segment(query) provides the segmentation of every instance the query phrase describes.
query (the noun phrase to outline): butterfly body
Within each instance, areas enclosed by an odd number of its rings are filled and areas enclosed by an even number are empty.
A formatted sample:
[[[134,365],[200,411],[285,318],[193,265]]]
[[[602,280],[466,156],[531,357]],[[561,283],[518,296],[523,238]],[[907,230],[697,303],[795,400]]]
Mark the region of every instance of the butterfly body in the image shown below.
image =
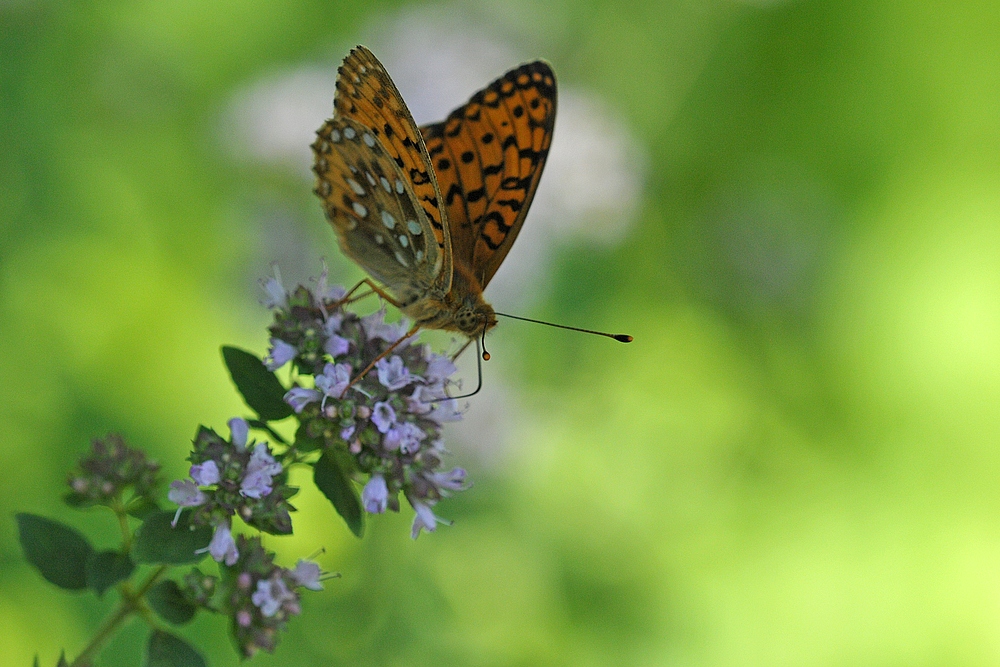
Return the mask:
[[[419,327],[459,332],[473,338],[496,325],[495,311],[483,298],[483,291],[514,242],[534,195],[551,141],[555,112],[555,82],[550,67],[541,60],[516,68],[472,96],[468,103],[452,112],[445,121],[418,128],[389,75],[372,53],[360,46],[350,52],[339,70],[334,116],[321,127],[314,145],[317,191],[343,251],[390,291],[400,309]]]

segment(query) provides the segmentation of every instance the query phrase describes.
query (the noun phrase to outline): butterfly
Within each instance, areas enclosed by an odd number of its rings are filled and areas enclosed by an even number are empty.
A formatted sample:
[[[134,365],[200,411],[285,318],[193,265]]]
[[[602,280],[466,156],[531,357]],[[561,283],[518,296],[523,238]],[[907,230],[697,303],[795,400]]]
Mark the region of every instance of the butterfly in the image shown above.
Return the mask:
[[[556,107],[556,86],[553,72],[545,61],[533,61],[511,70],[481,90],[440,122],[418,127],[386,69],[365,46],[353,48],[338,70],[333,117],[322,125],[312,146],[315,156],[316,192],[336,233],[342,251],[389,291],[389,295],[370,282],[372,288],[414,320],[413,332],[420,328],[456,331],[474,339],[497,324],[495,311],[482,294],[511,248],[521,228],[540,179],[552,139]]]

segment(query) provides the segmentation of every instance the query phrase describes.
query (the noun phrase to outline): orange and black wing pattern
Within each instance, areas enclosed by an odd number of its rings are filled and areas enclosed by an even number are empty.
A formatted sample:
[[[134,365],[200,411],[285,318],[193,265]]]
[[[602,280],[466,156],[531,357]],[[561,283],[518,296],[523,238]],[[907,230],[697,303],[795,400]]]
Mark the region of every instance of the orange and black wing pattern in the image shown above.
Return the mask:
[[[452,271],[450,242],[447,217],[441,206],[441,195],[423,138],[395,85],[378,59],[364,46],[356,46],[348,55],[338,70],[334,106],[336,114],[357,122],[370,129],[395,163],[408,178],[418,202],[428,217],[438,244],[443,262],[439,276],[446,290],[450,285]]]
[[[443,198],[450,229],[453,261],[468,268],[483,287],[487,285],[509,251],[523,223],[541,176],[552,138],[556,108],[556,82],[550,66],[543,61],[535,61],[513,69],[471,97],[468,103],[454,110],[444,121],[421,128]]]

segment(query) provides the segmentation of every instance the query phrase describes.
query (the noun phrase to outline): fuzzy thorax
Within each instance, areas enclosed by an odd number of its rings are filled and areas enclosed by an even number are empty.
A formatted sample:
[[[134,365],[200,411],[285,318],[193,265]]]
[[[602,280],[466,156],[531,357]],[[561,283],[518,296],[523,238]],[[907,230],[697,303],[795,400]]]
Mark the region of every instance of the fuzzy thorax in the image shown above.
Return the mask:
[[[453,274],[451,288],[447,293],[431,290],[426,297],[402,308],[404,312],[422,328],[459,332],[471,338],[481,335],[496,325],[497,321],[493,307],[484,300],[482,288],[470,271],[456,263]]]

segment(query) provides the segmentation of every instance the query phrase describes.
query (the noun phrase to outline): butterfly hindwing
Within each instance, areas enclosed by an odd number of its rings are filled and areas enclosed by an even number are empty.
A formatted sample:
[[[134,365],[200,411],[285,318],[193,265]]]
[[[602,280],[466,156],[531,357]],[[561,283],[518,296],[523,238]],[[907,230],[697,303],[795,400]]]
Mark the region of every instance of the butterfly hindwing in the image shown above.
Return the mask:
[[[556,107],[556,86],[553,72],[545,61],[535,61],[511,70],[472,97],[467,104],[454,110],[445,121],[421,127],[444,201],[444,207],[450,227],[453,261],[466,266],[485,288],[511,248],[522,225],[540,179],[552,138]]]
[[[444,256],[433,234],[433,227],[424,210],[417,204],[413,189],[403,171],[370,129],[349,118],[336,116],[323,125],[313,146],[316,158],[314,168],[318,178],[316,192],[322,200],[325,212],[336,230],[342,250],[371,275],[391,290],[404,305],[420,299],[438,279],[444,267]]]
[[[440,191],[424,140],[400,94],[383,66],[367,48],[358,46],[350,52],[339,69],[334,104],[336,115],[353,120],[370,130],[405,177],[431,226],[443,265],[438,275],[439,285],[446,291],[450,286],[452,271],[452,253],[447,214],[442,208]]]

